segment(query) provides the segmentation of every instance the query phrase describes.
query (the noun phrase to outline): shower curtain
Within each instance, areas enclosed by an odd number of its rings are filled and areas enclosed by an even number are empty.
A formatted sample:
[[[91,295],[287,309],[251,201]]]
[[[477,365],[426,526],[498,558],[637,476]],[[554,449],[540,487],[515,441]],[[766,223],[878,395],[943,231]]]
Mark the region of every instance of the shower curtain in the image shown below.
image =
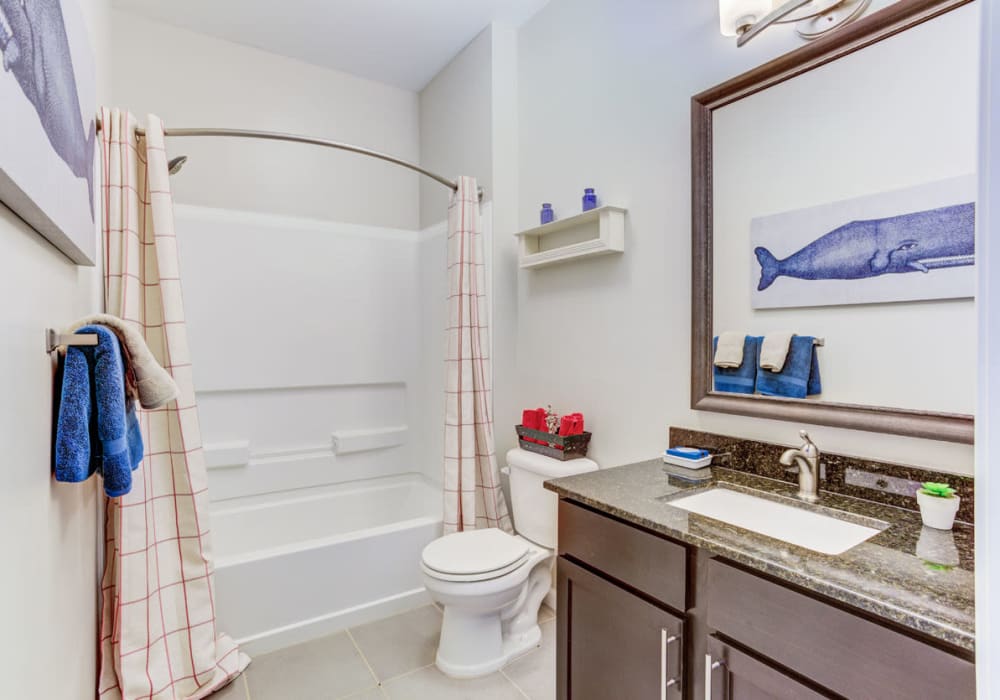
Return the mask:
[[[500,482],[495,454],[492,409],[492,381],[484,256],[477,183],[473,177],[460,177],[448,213],[448,275],[449,279],[447,347],[444,489],[444,531],[449,532],[488,527],[494,527],[513,532]]]
[[[143,140],[135,136],[136,119],[129,113],[104,108],[101,135],[105,311],[122,318],[142,332],[156,359],[172,374],[182,393],[164,408],[139,412],[146,453],[129,494],[105,501],[105,567],[103,576],[98,697],[102,700],[170,700],[203,698],[227,683],[250,662],[231,639],[216,631],[213,589],[213,565],[207,517],[209,503],[180,286],[169,179],[162,124],[157,117],[147,116]]]

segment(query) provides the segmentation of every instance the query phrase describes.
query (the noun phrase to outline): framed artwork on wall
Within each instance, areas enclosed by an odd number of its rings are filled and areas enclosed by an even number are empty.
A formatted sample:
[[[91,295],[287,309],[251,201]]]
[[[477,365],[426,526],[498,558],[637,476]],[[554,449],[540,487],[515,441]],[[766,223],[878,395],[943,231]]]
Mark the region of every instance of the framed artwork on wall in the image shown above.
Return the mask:
[[[750,227],[751,296],[753,309],[876,303],[974,297],[975,219],[976,176],[970,175],[752,219]]]
[[[0,0],[0,50],[3,70],[0,74],[0,197],[0,201],[77,264],[93,265],[95,261],[96,105],[95,60],[78,0]]]

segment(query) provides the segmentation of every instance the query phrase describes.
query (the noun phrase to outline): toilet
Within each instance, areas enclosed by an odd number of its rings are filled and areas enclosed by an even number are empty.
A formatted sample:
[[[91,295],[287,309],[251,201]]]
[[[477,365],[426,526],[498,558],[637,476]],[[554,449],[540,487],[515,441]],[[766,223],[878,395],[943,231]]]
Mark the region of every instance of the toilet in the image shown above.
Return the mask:
[[[479,677],[498,670],[508,662],[539,644],[542,635],[537,620],[539,608],[551,588],[556,545],[558,497],[543,487],[545,480],[598,470],[598,464],[586,458],[561,461],[520,449],[507,452],[507,469],[510,479],[511,508],[518,534],[511,535],[497,528],[466,531],[446,535],[428,544],[423,551],[421,562],[424,584],[431,598],[444,608],[436,665],[446,675],[457,678]]]

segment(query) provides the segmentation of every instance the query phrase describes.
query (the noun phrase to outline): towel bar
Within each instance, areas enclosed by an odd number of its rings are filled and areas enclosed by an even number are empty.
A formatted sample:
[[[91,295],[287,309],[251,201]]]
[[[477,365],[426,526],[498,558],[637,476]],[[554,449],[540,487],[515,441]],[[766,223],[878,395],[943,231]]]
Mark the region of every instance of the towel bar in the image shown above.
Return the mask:
[[[59,346],[63,345],[70,346],[96,346],[98,343],[98,335],[93,333],[81,334],[63,334],[59,333],[53,329],[49,328],[45,332],[46,348],[46,352],[51,354],[56,351]]]
[[[817,337],[813,339],[813,345],[816,346],[825,346],[825,340],[826,339]]]

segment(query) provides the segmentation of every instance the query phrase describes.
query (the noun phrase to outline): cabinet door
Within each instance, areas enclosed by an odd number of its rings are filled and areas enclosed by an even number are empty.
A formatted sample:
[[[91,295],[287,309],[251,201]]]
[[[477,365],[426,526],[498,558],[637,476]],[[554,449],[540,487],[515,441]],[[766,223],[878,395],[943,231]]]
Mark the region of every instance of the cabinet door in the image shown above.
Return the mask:
[[[711,636],[708,642],[708,653],[705,660],[705,700],[818,700],[835,696],[819,693],[775,668],[724,643]]]
[[[608,700],[614,698],[633,700],[679,700],[684,697],[682,671],[684,652],[682,619],[560,556],[558,563],[558,637],[557,678],[559,700]]]

